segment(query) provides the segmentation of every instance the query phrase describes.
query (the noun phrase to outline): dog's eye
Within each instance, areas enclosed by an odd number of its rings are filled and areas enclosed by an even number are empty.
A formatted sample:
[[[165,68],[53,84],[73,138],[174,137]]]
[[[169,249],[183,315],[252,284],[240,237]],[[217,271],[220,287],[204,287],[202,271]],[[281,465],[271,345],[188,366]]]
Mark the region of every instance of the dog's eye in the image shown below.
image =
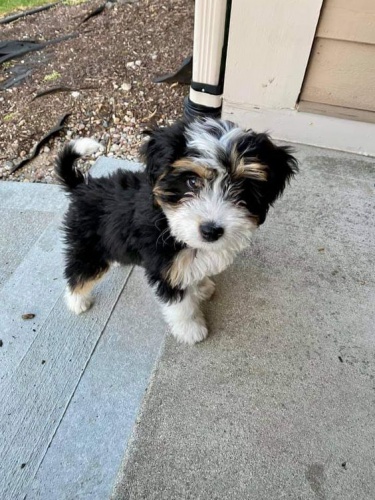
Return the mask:
[[[193,190],[200,189],[198,188],[202,187],[202,181],[200,178],[196,177],[191,177],[187,179],[186,183],[189,188]]]

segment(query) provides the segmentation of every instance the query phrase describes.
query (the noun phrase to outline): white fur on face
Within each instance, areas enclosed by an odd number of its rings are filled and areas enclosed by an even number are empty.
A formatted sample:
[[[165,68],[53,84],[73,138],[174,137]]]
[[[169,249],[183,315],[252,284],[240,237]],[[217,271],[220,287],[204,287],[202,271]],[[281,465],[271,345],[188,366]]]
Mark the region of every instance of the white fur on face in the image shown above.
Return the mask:
[[[252,233],[257,227],[250,217],[248,212],[245,208],[235,204],[223,187],[224,173],[217,177],[212,185],[206,185],[196,197],[187,200],[177,207],[173,208],[164,208],[173,236],[179,241],[194,249],[204,249],[210,251],[226,251],[230,253],[237,253],[249,245]],[[200,232],[200,224],[211,222],[224,229],[224,233],[217,241],[208,242],[203,239]]]

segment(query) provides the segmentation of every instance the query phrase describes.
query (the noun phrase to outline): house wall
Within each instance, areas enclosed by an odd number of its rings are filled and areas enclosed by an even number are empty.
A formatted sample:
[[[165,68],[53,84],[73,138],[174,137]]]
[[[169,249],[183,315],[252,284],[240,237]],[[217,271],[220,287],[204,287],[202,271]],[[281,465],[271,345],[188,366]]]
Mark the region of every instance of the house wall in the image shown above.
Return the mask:
[[[232,3],[232,9],[223,100],[223,117],[235,121],[241,125],[259,130],[268,130],[275,138],[293,142],[298,142],[359,153],[375,155],[375,125],[370,123],[339,118],[339,112],[333,117],[325,110],[326,116],[309,112],[298,111],[298,104],[317,30],[323,1],[319,0],[237,0]],[[361,31],[359,19],[353,26],[347,23],[348,31],[353,37]],[[366,93],[358,81],[358,94]],[[373,36],[369,29],[360,36]],[[324,24],[319,24],[319,29],[327,30]],[[352,0],[360,3],[368,0]]]
[[[375,122],[375,0],[325,0],[323,7],[309,64],[300,99],[299,109],[334,115],[344,116],[365,121]]]
[[[225,82],[225,100],[230,103],[242,104],[246,106],[260,106],[268,108],[285,108],[294,109],[300,92],[313,41],[321,7],[322,0],[237,0],[232,3],[232,7]]]

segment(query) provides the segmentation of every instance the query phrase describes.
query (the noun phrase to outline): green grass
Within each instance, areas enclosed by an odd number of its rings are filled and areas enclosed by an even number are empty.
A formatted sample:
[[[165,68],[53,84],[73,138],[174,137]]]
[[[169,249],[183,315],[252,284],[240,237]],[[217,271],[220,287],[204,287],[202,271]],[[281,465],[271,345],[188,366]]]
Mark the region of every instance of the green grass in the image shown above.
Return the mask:
[[[44,80],[45,81],[53,81],[60,78],[61,76],[61,74],[54,70],[51,74],[45,75]]]
[[[7,14],[13,13],[20,10],[24,10],[50,3],[54,3],[54,0],[0,0],[0,16]]]
[[[89,0],[63,0],[63,4],[65,5],[72,6],[79,5],[88,1]]]
[[[6,122],[11,121],[12,119],[16,117],[17,113],[15,112],[13,113],[11,113],[4,116],[3,119]]]

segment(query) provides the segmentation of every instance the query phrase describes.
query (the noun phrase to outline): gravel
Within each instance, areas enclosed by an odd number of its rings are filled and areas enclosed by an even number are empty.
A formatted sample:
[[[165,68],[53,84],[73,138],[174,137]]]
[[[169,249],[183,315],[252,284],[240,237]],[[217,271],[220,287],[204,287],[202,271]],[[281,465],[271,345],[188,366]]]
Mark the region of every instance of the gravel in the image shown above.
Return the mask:
[[[152,84],[154,77],[177,69],[184,58],[192,53],[194,2],[190,0],[146,0],[117,2],[101,14],[80,25],[81,20],[99,5],[100,1],[93,0],[79,5],[63,5],[2,27],[0,40],[19,39],[49,39],[78,31],[78,37],[49,47],[41,52],[28,54],[20,63],[33,66],[33,73],[22,85],[0,93],[0,180],[54,183],[53,164],[57,153],[67,141],[79,136],[93,136],[104,146],[106,155],[132,160],[137,158],[143,130],[151,127],[168,125],[182,114],[184,96],[188,94],[188,87],[176,84]],[[11,169],[30,153],[36,144],[56,123],[63,113],[71,113],[63,131],[44,146],[39,156],[15,173],[10,175]],[[57,86],[69,87],[71,91],[51,94],[35,99],[37,93]],[[81,163],[81,168],[87,171],[94,162],[94,157]],[[9,64],[0,71],[0,80],[9,77]],[[45,78],[52,74],[60,75],[53,82]]]

